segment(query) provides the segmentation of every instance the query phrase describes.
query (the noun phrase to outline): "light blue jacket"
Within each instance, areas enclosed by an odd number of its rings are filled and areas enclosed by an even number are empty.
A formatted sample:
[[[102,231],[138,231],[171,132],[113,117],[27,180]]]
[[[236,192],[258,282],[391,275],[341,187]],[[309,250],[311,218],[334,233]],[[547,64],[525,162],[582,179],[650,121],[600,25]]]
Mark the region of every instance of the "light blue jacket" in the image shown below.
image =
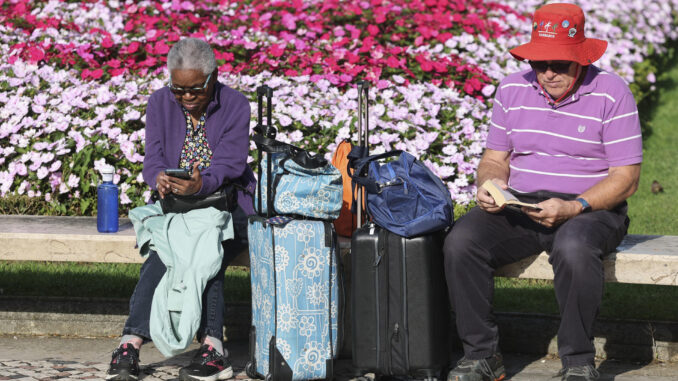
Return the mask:
[[[231,214],[211,208],[199,209],[180,214],[170,213],[163,215],[159,203],[134,208],[130,211],[129,217],[134,226],[141,255],[146,257],[150,250],[155,250],[167,268],[154,293],[151,309],[150,324],[151,339],[162,354],[168,357],[181,353],[189,346],[199,327],[202,309],[202,295],[207,281],[214,277],[221,267],[223,253],[222,241],[230,239],[234,236]]]

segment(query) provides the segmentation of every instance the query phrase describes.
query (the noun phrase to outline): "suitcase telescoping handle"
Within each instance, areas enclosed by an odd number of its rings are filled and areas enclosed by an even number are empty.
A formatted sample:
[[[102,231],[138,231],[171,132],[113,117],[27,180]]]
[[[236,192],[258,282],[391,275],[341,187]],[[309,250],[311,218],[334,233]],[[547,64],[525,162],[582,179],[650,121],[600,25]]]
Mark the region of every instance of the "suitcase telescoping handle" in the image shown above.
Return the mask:
[[[358,88],[358,146],[364,147],[364,155],[368,156],[369,114],[369,89],[370,85],[368,81],[361,81],[357,82]],[[357,211],[356,222],[358,227],[362,227],[363,207],[363,192],[362,187],[358,187],[357,196],[356,195]]]
[[[257,188],[257,201],[258,211],[262,211],[261,178],[261,162],[264,149],[262,142],[275,139],[277,131],[272,124],[272,97],[273,91],[268,85],[262,85],[257,88],[258,114],[257,125],[254,130],[256,134],[254,137],[255,143],[258,143],[259,152],[257,162],[259,172]],[[267,192],[267,217],[272,217],[272,191],[271,186],[272,158],[268,157],[266,168],[267,182],[266,186]],[[266,124],[263,123],[263,99],[266,95]]]
[[[257,88],[258,114],[257,125],[254,131],[270,139],[275,139],[276,134],[277,132],[275,128],[272,124],[272,104],[271,106],[273,90],[268,85],[262,85]],[[264,95],[266,98],[266,124],[263,123],[263,101]]]

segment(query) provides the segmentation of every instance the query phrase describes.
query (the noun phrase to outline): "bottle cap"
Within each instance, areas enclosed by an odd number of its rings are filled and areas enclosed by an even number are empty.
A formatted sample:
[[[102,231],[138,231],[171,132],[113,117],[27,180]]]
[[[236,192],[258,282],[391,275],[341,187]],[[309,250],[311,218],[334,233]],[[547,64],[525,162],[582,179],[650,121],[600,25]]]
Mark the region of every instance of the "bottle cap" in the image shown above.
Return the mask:
[[[102,176],[102,180],[105,182],[111,182],[113,181],[114,167],[109,165],[105,165],[100,171]]]

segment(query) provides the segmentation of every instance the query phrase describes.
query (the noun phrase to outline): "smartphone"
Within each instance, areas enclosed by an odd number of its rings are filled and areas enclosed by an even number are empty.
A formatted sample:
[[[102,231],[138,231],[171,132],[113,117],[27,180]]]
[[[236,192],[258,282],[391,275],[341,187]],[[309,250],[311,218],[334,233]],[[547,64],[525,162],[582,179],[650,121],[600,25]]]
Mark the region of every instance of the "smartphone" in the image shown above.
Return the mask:
[[[164,170],[166,175],[178,178],[185,179],[190,179],[191,177],[189,172],[187,169],[175,168],[169,168]]]

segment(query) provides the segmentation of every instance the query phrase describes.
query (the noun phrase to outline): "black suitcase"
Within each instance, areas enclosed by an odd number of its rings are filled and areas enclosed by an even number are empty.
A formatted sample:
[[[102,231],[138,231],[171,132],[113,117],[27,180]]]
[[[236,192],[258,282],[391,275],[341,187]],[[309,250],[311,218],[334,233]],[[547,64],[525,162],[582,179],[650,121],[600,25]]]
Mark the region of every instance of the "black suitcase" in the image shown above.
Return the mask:
[[[443,263],[442,247],[444,232],[411,238],[404,238],[372,224],[366,224],[353,234],[351,245],[352,266],[351,270],[353,365],[361,371],[372,372],[380,376],[408,376],[420,379],[430,379],[444,377],[443,371],[447,368],[450,354],[448,335],[450,312]]]

